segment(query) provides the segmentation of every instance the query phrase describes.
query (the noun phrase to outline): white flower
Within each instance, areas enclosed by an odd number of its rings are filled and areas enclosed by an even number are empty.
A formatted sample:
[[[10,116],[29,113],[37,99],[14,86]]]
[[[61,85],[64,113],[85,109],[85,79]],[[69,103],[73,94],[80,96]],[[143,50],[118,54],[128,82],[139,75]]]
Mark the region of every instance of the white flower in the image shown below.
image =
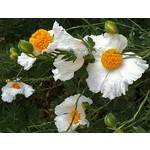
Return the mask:
[[[35,55],[39,55],[43,53],[44,52],[50,53],[54,51],[56,49],[69,51],[70,50],[74,50],[76,56],[81,58],[82,57],[87,54],[87,50],[82,41],[78,39],[73,37],[65,31],[66,30],[55,21],[53,25],[53,26],[52,30],[48,31],[44,30],[45,29],[40,29],[35,32],[35,34],[34,32],[30,38],[30,42],[31,42],[35,49],[34,48],[34,53]]]
[[[66,30],[55,21],[53,26],[52,30],[48,31],[41,29],[37,30],[36,32],[32,34],[29,40],[31,44],[35,47],[34,48],[33,54],[36,56],[43,54],[43,52],[50,53],[54,51],[55,49],[64,50],[68,51],[73,50],[75,54],[78,58],[82,58],[83,56],[87,55],[88,52],[87,49],[82,42],[82,41],[73,37],[65,31]],[[32,66],[33,64],[36,60],[36,58],[32,58],[35,56],[32,56],[31,58],[25,54],[24,54],[18,57],[19,58],[18,63],[25,68],[23,69],[25,70],[29,70]],[[73,71],[72,73],[74,73]],[[56,60],[57,62],[57,59]]]
[[[24,70],[29,70],[33,65],[36,60],[36,58],[31,57],[25,54],[26,53],[21,53],[20,57],[19,55],[18,57],[18,61],[17,59],[18,64],[19,64],[24,67]]]
[[[58,130],[58,132],[74,132],[75,129],[80,125],[87,125],[87,127],[89,127],[89,123],[87,119],[86,118],[85,112],[85,108],[82,107],[82,103],[85,102],[89,103],[89,105],[93,103],[92,100],[82,95],[82,96],[79,94],[75,94],[77,95],[71,96],[65,99],[65,101],[61,103],[62,104],[56,106],[55,110],[55,114],[57,115],[54,120],[55,120],[55,125],[57,126]],[[72,121],[72,125],[68,131],[67,130],[71,123]],[[78,109],[75,109],[76,103],[78,99],[77,108]],[[74,115],[74,119],[73,121],[73,117]]]
[[[33,52],[35,56],[43,54],[43,52],[51,53],[53,51],[58,48],[58,44],[59,45],[61,46],[64,41],[68,37],[65,35],[67,35],[66,31],[62,28],[64,27],[59,26],[59,24],[55,21],[53,25],[53,26],[52,30],[48,31],[44,29],[40,29],[36,31],[36,32],[32,34],[29,40],[30,42],[34,47],[34,51]]]
[[[88,54],[88,51],[84,44],[83,45],[82,41],[73,37],[69,34],[61,27],[55,22],[54,25],[53,30],[56,34],[57,32],[56,37],[54,33],[54,42],[49,47],[49,48],[54,47],[61,50],[65,50],[68,51],[73,50],[74,53],[77,58],[75,61],[76,62],[70,61],[66,61],[61,58],[64,56],[58,56],[60,57],[56,58],[53,64],[56,68],[51,71],[53,72],[55,81],[59,79],[59,80],[64,81],[69,80],[74,77],[74,72],[78,70],[82,67],[84,63],[84,58],[82,57]]]
[[[13,82],[9,82],[3,87],[2,88],[2,93],[1,97],[2,95],[2,100],[6,102],[11,102],[16,99],[16,95],[18,94],[22,94],[27,98],[31,95],[32,95],[35,90],[29,85],[26,84],[22,82],[14,81]]]
[[[94,53],[95,61],[95,62],[88,65],[87,69],[88,73],[88,77],[86,80],[90,90],[95,93],[102,92],[103,94],[102,96],[106,98],[113,99],[122,95],[122,94],[125,95],[125,93],[128,89],[128,85],[131,84],[138,79],[141,78],[142,75],[148,67],[149,66],[141,57],[135,56],[131,57],[130,55],[135,53],[130,52],[126,53],[122,53],[123,49],[125,49],[127,45],[127,40],[124,36],[119,34],[111,35],[107,33],[103,34],[105,35],[95,36],[90,36],[94,41],[95,42],[95,46],[96,52]]]

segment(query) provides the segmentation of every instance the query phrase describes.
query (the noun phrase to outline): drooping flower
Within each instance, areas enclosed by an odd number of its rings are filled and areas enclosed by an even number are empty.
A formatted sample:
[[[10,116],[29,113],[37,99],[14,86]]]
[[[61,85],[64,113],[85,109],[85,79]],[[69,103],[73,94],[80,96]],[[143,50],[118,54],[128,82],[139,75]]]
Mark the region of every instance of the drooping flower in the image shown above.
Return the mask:
[[[22,94],[27,98],[32,95],[35,90],[29,85],[26,84],[22,82],[16,81],[12,81],[14,82],[9,82],[3,87],[2,88],[2,93],[1,97],[2,95],[2,100],[5,102],[9,102],[9,103],[16,99],[16,95],[18,94]]]
[[[122,51],[126,48],[127,44],[127,38],[120,34],[115,34],[113,35],[106,33],[101,35],[96,36],[92,35],[90,36],[93,40],[95,43],[95,47],[94,47],[96,51],[94,54],[95,59],[94,63],[90,63],[87,68],[88,73],[88,77],[86,80],[90,90],[95,93],[101,92],[103,94],[102,96],[106,98],[113,99],[122,95],[122,94],[125,95],[125,93],[128,89],[128,85],[131,84],[138,79],[141,78],[142,75],[148,67],[149,66],[141,57],[137,56],[134,53],[130,52],[123,53]],[[130,55],[135,55],[135,56],[130,57],[132,56]]]
[[[89,105],[93,103],[91,99],[79,94],[75,94],[77,95],[71,96],[67,98],[60,104],[56,106],[55,110],[55,114],[57,115],[54,120],[55,120],[55,125],[57,126],[58,132],[74,132],[76,128],[80,125],[87,125],[85,126],[89,127],[89,123],[87,119],[86,118],[85,109],[82,104],[84,103],[82,102],[87,102]],[[71,127],[70,125],[71,123],[72,121],[72,123]],[[76,106],[76,102],[77,104],[77,109]],[[77,102],[78,99],[78,104]],[[70,128],[68,127],[70,126]]]

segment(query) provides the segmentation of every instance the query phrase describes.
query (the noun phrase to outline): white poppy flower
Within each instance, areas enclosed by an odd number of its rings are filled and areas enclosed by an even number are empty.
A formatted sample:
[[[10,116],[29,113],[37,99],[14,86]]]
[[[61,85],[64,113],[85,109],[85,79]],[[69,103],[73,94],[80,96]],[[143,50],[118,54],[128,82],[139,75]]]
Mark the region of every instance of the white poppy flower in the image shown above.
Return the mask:
[[[36,58],[35,58],[31,56],[31,57],[24,53],[21,53],[20,57],[19,55],[18,57],[18,61],[17,59],[18,64],[19,64],[24,67],[24,70],[29,70],[33,65],[36,60]]]
[[[89,127],[89,123],[87,119],[86,118],[85,112],[85,108],[83,108],[82,103],[85,102],[89,103],[89,105],[93,103],[92,100],[82,95],[82,96],[79,94],[75,94],[77,95],[71,96],[69,97],[64,100],[61,104],[56,106],[55,110],[55,114],[57,115],[54,120],[55,120],[55,125],[57,126],[58,130],[58,132],[74,132],[75,129],[80,125],[87,125],[87,127]],[[72,125],[68,131],[67,130],[71,123],[72,121]],[[77,109],[75,109],[76,103],[78,99]],[[73,119],[74,116],[74,121]]]
[[[73,50],[74,53],[77,58],[74,62],[72,61],[66,61],[61,58],[64,56],[58,56],[60,57],[56,58],[53,64],[56,68],[51,71],[53,72],[55,81],[59,79],[59,80],[64,81],[69,80],[74,77],[74,72],[78,70],[82,67],[84,63],[84,58],[82,57],[88,54],[88,51],[84,44],[83,45],[82,41],[73,37],[65,31],[62,27],[58,27],[58,25],[56,22],[53,29],[56,34],[57,32],[57,34],[56,38],[54,35],[54,40],[55,42],[50,45],[49,48],[54,47],[61,50],[65,50],[68,51]]]
[[[66,30],[55,21],[53,26],[52,30],[48,31],[41,29],[37,30],[36,32],[32,34],[29,40],[30,42],[34,47],[33,55],[37,56],[44,53],[43,52],[51,53],[52,52],[56,49],[70,51],[68,50],[73,50],[75,54],[78,58],[81,58],[88,53],[88,52],[82,41],[73,37],[65,31]],[[36,59],[31,57],[31,59],[28,58],[31,56],[20,55],[22,56],[17,57],[19,58],[19,62],[18,63],[23,66],[25,70],[29,70],[32,66]],[[30,63],[26,63],[26,59],[28,62]]]
[[[128,89],[128,85],[131,84],[138,79],[141,78],[142,75],[148,67],[149,65],[140,57],[136,56],[130,57],[131,53],[132,55],[135,53],[130,52],[126,53],[122,53],[123,49],[125,49],[127,45],[127,38],[120,34],[115,34],[113,35],[106,33],[104,35],[94,36],[95,35],[90,36],[93,40],[95,42],[95,46],[96,52],[94,53],[95,61],[94,63],[90,63],[87,68],[88,73],[88,77],[86,80],[90,90],[95,93],[102,92],[103,94],[102,96],[106,98],[113,99],[122,95],[122,94],[125,95],[125,93]]]
[[[11,102],[16,99],[16,95],[18,94],[22,94],[27,98],[32,95],[35,90],[29,85],[26,84],[22,82],[14,81],[13,82],[9,82],[3,87],[2,88],[2,93],[1,97],[2,95],[2,100],[6,102]]]
[[[42,54],[44,52],[50,53],[56,49],[63,50],[76,50],[74,51],[77,57],[82,57],[87,54],[87,50],[82,41],[73,37],[65,31],[66,30],[55,21],[53,25],[53,26],[52,30],[48,31],[44,30],[45,29],[40,29],[36,31],[36,32],[32,34],[29,40],[32,45],[33,45],[35,49],[34,50],[34,54],[37,55]]]

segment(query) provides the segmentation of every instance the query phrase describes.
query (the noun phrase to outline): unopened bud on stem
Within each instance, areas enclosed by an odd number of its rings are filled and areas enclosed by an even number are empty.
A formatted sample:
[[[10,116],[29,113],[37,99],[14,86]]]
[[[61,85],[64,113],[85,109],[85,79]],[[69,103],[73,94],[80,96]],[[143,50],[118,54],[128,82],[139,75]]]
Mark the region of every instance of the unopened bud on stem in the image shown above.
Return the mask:
[[[18,47],[21,52],[28,54],[32,54],[34,49],[33,45],[29,42],[25,40],[20,40],[18,44]]]
[[[117,25],[113,22],[111,21],[107,21],[105,24],[105,30],[107,33],[114,34],[118,33]]]
[[[117,121],[115,117],[112,113],[108,113],[105,117],[104,120],[105,124],[109,127],[115,127],[115,126],[117,122]]]

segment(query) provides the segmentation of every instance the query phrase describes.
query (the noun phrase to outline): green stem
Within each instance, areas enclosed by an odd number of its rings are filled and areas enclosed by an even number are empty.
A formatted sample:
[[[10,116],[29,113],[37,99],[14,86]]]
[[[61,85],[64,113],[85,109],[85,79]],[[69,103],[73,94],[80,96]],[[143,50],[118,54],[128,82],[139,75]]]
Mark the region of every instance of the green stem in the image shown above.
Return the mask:
[[[131,86],[131,87],[128,88],[131,89],[137,87],[139,85],[149,81],[150,79],[149,77],[148,79],[147,79],[136,84]]]
[[[148,96],[149,96],[150,90],[149,90],[146,95],[146,96],[140,105],[137,111],[131,119],[122,123],[123,125],[120,126],[119,129],[123,128],[125,125],[130,123],[134,121],[141,110],[147,100]]]
[[[41,127],[52,123],[54,122],[45,122],[47,123],[43,123],[38,125],[32,125],[28,126],[29,130],[31,128],[36,128]]]
[[[129,128],[130,127],[131,127],[138,122],[142,121],[144,119],[142,118],[141,118],[137,120],[131,124],[125,127],[124,130]],[[145,117],[146,117],[150,115],[150,113],[149,113],[144,116]]]
[[[144,32],[146,33],[148,32],[141,27],[135,22],[132,20],[128,18],[129,21],[131,22],[140,29]]]
[[[88,25],[80,25],[82,26],[77,26],[66,29],[66,31],[68,31],[80,28],[86,28],[90,26]],[[96,26],[98,25],[105,24],[105,22],[101,22],[103,23],[100,23],[90,24]]]
[[[109,100],[106,104],[101,107],[100,107],[94,111],[91,115],[92,116],[94,114],[98,112],[108,105],[112,100]]]
[[[23,68],[22,68],[17,75],[16,77],[17,79],[23,70]]]

